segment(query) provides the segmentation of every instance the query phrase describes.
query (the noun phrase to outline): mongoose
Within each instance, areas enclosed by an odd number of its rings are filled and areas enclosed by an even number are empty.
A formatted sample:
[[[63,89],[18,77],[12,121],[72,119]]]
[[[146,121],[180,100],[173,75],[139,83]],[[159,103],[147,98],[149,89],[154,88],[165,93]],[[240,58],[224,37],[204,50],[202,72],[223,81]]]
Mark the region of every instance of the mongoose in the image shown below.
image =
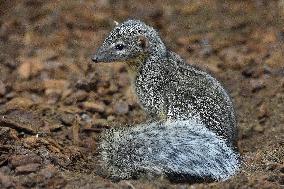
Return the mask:
[[[232,102],[226,91],[218,81],[209,74],[186,63],[176,54],[168,50],[162,41],[159,35],[153,28],[138,20],[127,20],[114,28],[106,38],[103,43],[92,58],[93,62],[124,62],[131,78],[132,87],[138,98],[142,108],[155,119],[152,123],[147,123],[125,128],[107,130],[103,132],[99,149],[101,167],[110,178],[123,179],[137,178],[145,174],[149,175],[166,176],[171,179],[223,180],[228,178],[236,172],[239,166],[238,155],[235,148],[236,136],[236,123],[235,114]]]

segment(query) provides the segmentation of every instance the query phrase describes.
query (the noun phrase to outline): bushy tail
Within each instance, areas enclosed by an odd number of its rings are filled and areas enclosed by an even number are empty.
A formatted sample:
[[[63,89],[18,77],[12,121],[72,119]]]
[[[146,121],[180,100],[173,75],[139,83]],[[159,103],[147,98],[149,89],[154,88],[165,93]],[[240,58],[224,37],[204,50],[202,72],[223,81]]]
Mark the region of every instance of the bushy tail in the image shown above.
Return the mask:
[[[112,129],[105,131],[102,135],[100,146],[100,165],[104,172],[109,177],[115,179],[122,179],[139,178],[141,174],[154,175],[158,176],[163,175],[175,180],[182,180],[191,179],[187,181],[200,180],[225,180],[234,174],[239,169],[239,155],[231,147],[227,146],[225,140],[208,130],[205,126],[195,122],[194,120],[187,120],[185,121],[164,122],[166,123],[155,122],[148,125],[144,124],[126,128]]]

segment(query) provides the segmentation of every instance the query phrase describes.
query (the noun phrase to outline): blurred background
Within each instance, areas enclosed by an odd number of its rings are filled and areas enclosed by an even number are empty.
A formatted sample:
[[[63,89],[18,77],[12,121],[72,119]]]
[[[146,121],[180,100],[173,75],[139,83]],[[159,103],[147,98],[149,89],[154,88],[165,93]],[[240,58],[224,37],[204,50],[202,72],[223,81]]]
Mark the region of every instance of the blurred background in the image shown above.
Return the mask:
[[[63,188],[210,188],[281,188],[284,184],[284,55],[283,49],[284,35],[283,19],[284,15],[284,0],[278,0],[180,0],[176,1],[98,0],[0,0],[0,154],[0,188]],[[245,163],[239,174],[224,183],[198,184],[172,184],[162,178],[154,181],[137,180],[126,182],[113,183],[100,177],[97,173],[96,147],[101,130],[121,125],[139,123],[146,120],[146,116],[129,89],[129,81],[124,64],[92,64],[90,57],[114,26],[114,21],[120,22],[131,18],[142,20],[158,30],[167,47],[182,56],[186,62],[193,64],[211,73],[222,82],[232,96],[238,117],[239,129],[239,148]]]

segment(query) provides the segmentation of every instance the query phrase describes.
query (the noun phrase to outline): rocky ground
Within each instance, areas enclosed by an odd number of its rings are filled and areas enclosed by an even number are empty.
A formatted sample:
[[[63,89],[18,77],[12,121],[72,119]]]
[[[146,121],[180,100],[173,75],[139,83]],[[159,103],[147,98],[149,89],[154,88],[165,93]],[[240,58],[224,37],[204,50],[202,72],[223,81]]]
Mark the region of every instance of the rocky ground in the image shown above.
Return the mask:
[[[47,0],[0,1],[0,180],[0,188],[156,188],[284,188],[284,53],[283,49],[284,35],[283,21],[284,13],[284,1],[245,0],[235,1],[214,0],[170,1],[88,0]],[[122,21],[128,18],[138,18],[157,28],[168,47],[178,53],[188,62],[209,71],[225,85],[234,100],[239,126],[239,146],[244,162],[242,169],[236,176],[224,182],[205,184],[175,184],[161,178],[156,180],[133,180],[114,183],[96,174],[96,148],[100,131],[110,127],[141,122],[145,119],[145,115],[128,89],[129,81],[124,64],[103,64],[93,65],[90,60],[91,55],[100,44],[105,36],[113,26],[113,20]]]

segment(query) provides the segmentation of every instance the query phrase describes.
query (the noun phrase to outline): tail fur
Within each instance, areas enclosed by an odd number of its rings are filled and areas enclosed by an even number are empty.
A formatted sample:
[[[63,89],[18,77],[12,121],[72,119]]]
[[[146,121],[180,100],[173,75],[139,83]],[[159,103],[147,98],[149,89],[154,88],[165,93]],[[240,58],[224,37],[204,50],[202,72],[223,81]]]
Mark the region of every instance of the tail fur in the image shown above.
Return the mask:
[[[124,128],[106,130],[101,137],[101,142],[99,147],[100,151],[100,165],[107,176],[113,179],[124,179],[137,178],[143,175],[165,176],[172,180],[204,181],[209,180],[225,180],[234,174],[239,169],[239,156],[235,150],[228,146],[225,140],[208,129],[203,125],[193,120],[187,120],[185,121],[159,122],[155,122],[147,125],[145,124]]]

